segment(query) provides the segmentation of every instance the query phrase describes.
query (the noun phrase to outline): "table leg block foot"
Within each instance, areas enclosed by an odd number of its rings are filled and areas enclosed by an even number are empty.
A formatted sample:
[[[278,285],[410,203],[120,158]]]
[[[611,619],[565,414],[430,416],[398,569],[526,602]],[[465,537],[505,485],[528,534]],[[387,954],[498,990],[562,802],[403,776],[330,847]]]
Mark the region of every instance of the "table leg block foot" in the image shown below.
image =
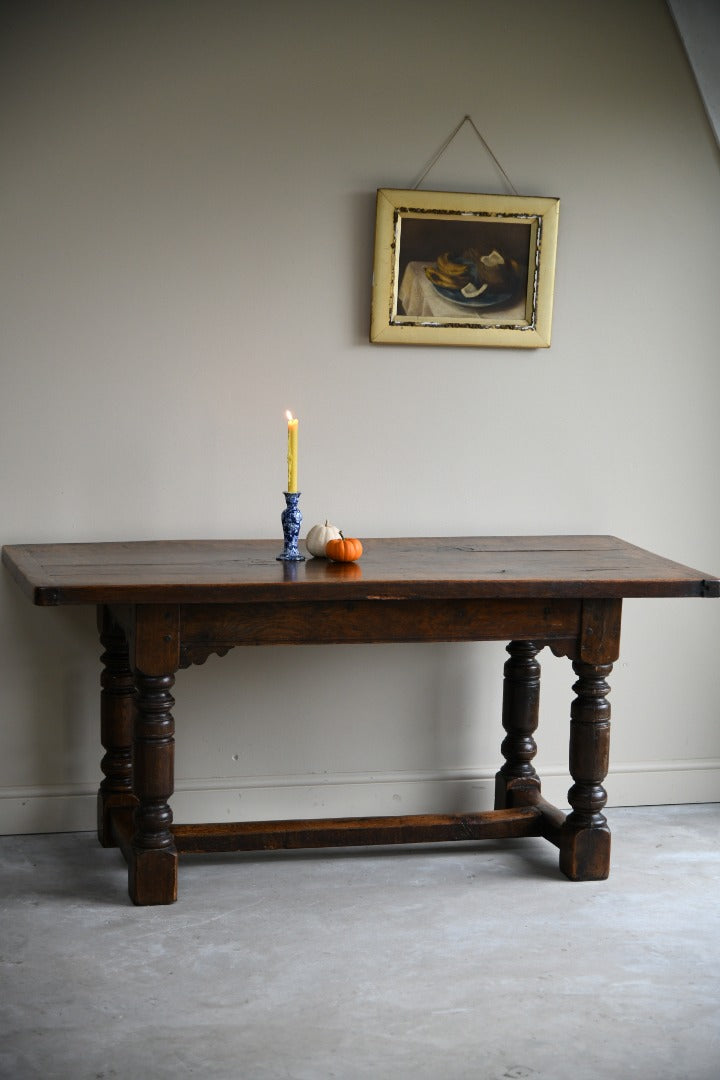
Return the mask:
[[[585,881],[604,880],[608,878],[610,866],[611,834],[607,827],[579,829],[564,827],[560,835],[560,869],[571,881]]]
[[[139,906],[169,904],[177,901],[177,867],[178,859],[176,849],[152,850],[138,850],[133,848],[129,864],[129,895],[134,904]]]
[[[102,847],[111,848],[120,846],[112,824],[112,814],[115,809],[126,807],[133,809],[138,804],[135,796],[131,794],[118,794],[106,795],[102,790],[98,793],[97,802],[97,830],[99,843]]]
[[[508,809],[531,805],[536,803],[541,791],[541,785],[538,777],[530,777],[519,779],[509,779],[500,772],[496,774],[494,809]]]

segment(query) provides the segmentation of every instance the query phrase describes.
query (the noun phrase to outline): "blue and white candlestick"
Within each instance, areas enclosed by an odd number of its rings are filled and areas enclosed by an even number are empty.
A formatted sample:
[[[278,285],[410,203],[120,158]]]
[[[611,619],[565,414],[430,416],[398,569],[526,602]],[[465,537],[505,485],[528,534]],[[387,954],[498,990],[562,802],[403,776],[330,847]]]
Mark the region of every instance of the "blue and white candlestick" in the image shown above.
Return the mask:
[[[284,492],[286,507],[281,516],[284,540],[284,548],[282,553],[277,556],[277,560],[291,562],[305,561],[305,556],[301,554],[298,548],[298,541],[302,520],[302,516],[298,504],[301,492]]]

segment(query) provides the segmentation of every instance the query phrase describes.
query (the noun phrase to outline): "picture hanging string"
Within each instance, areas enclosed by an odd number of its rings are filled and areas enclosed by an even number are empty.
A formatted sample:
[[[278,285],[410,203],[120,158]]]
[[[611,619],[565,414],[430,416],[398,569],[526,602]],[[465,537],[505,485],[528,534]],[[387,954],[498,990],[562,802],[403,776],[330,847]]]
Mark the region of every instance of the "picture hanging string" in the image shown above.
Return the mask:
[[[418,180],[413,186],[412,190],[417,189],[428,173],[446,150],[465,123],[469,123],[475,132],[482,145],[493,160],[505,179],[513,194],[519,195],[505,170],[469,115],[465,115],[432,158]]]

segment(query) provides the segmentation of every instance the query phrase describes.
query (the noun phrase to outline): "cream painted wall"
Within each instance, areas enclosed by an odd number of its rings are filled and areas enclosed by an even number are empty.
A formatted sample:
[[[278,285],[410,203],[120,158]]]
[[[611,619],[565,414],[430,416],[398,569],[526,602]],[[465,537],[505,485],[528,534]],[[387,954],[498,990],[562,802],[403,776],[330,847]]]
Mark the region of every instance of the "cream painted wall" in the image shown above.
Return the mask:
[[[709,572],[720,572],[717,303],[720,292],[720,158],[680,42],[663,0],[473,2],[412,0],[224,2],[18,3],[3,6],[0,36],[2,394],[0,400],[1,542],[127,538],[278,536],[284,474],[283,411],[290,406],[302,419],[300,472],[306,525],[327,515],[358,535],[610,532]],[[178,675],[176,818],[185,820],[486,806],[499,755],[502,645],[240,650]],[[368,332],[375,188],[409,186],[463,114],[471,114],[520,191],[562,199],[553,345],[542,352],[370,346]],[[93,612],[33,609],[4,572],[0,579],[0,829],[6,832],[92,828],[100,753],[97,718],[98,666]],[[626,602],[623,655],[611,679],[614,723],[610,804],[720,799],[720,603],[678,600]],[[550,797],[564,801],[571,674],[567,663],[542,653],[544,688],[538,760]],[[467,125],[422,185],[452,190],[503,191],[502,180]]]

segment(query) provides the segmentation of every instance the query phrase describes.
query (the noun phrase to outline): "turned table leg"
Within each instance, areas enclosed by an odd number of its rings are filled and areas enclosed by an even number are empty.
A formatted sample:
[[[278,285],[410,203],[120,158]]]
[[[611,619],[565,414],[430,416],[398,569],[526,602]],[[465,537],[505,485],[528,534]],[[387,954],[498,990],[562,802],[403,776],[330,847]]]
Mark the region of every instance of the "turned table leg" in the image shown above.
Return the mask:
[[[132,790],[132,744],[135,709],[135,686],[129,662],[127,641],[123,630],[112,619],[107,609],[101,608],[98,614],[100,640],[105,650],[101,657],[103,668],[101,679],[101,742],[106,752],[100,763],[104,778],[100,785],[97,802],[97,824],[99,841],[105,847],[118,846],[111,827],[111,813],[114,808],[135,805],[136,800]]]
[[[612,664],[592,664],[576,660],[572,665],[578,679],[573,688],[576,696],[571,708],[570,741],[570,772],[574,782],[568,793],[568,800],[572,808],[562,827],[560,839],[560,869],[572,880],[603,880],[609,876],[610,834],[603,811],[608,796],[602,784],[608,770],[610,722],[610,705],[606,698],[610,688],[606,680],[612,669]]]
[[[509,657],[504,666],[503,703],[502,723],[507,734],[500,748],[506,761],[496,776],[495,809],[513,808],[527,802],[528,793],[537,795],[540,790],[540,780],[532,764],[537,749],[533,734],[538,726],[540,679],[540,665],[535,658],[541,647],[530,641],[513,641],[506,647]]]
[[[175,605],[148,605],[137,605],[134,611],[134,624],[131,639],[131,665],[134,672],[137,702],[133,742],[133,789],[138,801],[134,819],[134,833],[128,854],[130,898],[138,905],[173,903],[177,898],[177,852],[171,828],[173,817],[168,801],[174,789],[174,721],[171,710],[175,702],[171,694],[179,662],[179,608]]]
[[[171,712],[174,700],[170,692],[174,682],[174,674],[151,676],[136,671],[135,680],[138,695],[133,748],[133,781],[138,803],[135,813],[135,829],[129,863],[129,890],[131,898],[135,904],[154,904],[171,903],[177,899],[177,854],[171,829],[172,811],[168,803],[174,787],[174,722]]]

